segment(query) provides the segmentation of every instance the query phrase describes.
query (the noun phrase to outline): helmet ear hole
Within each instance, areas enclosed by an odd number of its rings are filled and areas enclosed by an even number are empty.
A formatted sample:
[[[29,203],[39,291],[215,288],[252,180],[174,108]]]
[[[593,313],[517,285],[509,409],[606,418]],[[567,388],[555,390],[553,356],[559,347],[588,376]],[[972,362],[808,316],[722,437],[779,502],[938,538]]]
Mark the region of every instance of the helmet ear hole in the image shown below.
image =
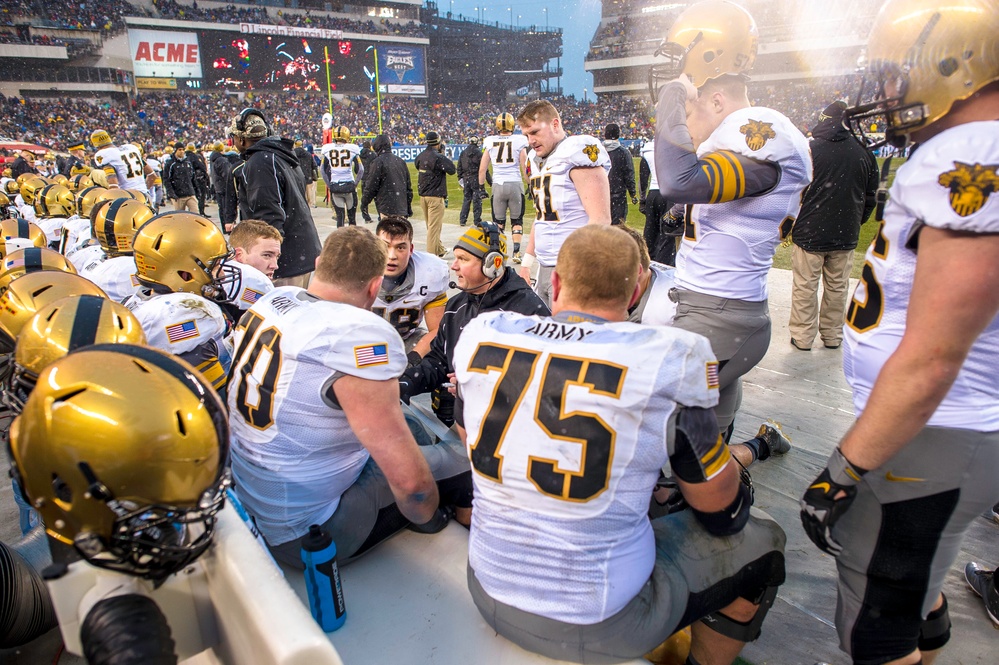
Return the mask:
[[[73,500],[73,493],[71,488],[57,473],[52,473],[52,483],[53,493],[55,500],[62,504],[64,509],[71,508]]]
[[[187,435],[187,431],[184,423],[184,419],[180,411],[175,411],[176,420],[177,420],[178,431],[180,435],[185,436]]]

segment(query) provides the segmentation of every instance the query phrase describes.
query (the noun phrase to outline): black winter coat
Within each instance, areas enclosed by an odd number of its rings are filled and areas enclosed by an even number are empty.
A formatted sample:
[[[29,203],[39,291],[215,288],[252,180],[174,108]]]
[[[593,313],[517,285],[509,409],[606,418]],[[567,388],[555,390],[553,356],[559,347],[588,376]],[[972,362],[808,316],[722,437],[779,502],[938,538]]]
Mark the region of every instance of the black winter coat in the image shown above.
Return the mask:
[[[464,327],[480,313],[494,311],[511,311],[526,315],[550,316],[550,310],[531,288],[511,267],[506,267],[505,272],[496,285],[483,294],[473,294],[462,292],[448,300],[437,334],[431,343],[430,350],[418,365],[409,368],[405,371],[401,380],[405,382],[410,396],[432,391],[446,381],[448,373],[453,372],[452,360],[455,346]]]
[[[168,199],[184,198],[196,195],[195,179],[196,175],[195,167],[189,157],[178,160],[175,156],[168,163],[164,169],[162,179]]]
[[[454,175],[456,171],[454,163],[434,147],[428,147],[416,157],[414,164],[418,172],[418,192],[421,197],[435,197],[446,198],[448,194],[446,181],[447,175]]]
[[[305,181],[291,140],[272,136],[258,141],[241,155],[246,161],[233,170],[241,219],[258,219],[273,225],[283,235],[282,252],[274,278],[289,278],[312,272],[321,247],[317,231],[305,194]]]
[[[317,181],[318,176],[318,171],[312,154],[302,147],[296,147],[295,152],[307,184],[310,184]]]
[[[635,196],[636,190],[634,171],[633,158],[629,151],[618,144],[615,148],[607,148],[611,163],[611,168],[608,174],[611,200],[623,200],[628,195]]]
[[[866,221],[875,206],[875,197],[879,182],[879,171],[875,157],[841,123],[830,119],[821,121],[813,129],[813,138],[810,144],[813,162],[813,180],[805,191],[800,213],[792,231],[792,241],[806,252],[823,252],[855,249],[857,245],[861,224]]]
[[[456,173],[457,177],[464,180],[465,185],[473,184],[477,186],[479,168],[483,154],[481,148],[477,145],[472,145],[468,146],[459,156]]]
[[[398,215],[406,217],[412,216],[413,189],[409,170],[405,161],[393,154],[390,148],[379,153],[365,173],[361,203],[361,209],[366,211],[369,204],[373,199],[380,215]]]

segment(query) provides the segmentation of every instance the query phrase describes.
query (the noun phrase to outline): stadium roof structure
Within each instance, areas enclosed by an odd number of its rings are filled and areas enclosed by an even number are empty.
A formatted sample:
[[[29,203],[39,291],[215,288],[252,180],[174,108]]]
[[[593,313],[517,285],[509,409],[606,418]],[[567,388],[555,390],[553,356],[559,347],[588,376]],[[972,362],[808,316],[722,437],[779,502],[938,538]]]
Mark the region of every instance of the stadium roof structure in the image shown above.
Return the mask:
[[[25,150],[41,155],[50,152],[48,148],[32,143],[21,142],[0,136],[0,149],[4,149],[10,152],[19,152]]]

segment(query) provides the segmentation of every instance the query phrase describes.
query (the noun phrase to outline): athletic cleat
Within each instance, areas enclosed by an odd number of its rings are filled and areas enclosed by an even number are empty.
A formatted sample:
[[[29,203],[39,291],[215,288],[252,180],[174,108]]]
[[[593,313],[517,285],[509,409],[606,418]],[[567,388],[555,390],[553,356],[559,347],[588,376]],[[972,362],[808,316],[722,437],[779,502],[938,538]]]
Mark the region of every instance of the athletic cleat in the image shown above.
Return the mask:
[[[986,611],[995,626],[999,628],[999,591],[995,586],[994,573],[983,569],[976,562],[969,562],[965,569],[965,577],[968,585],[979,597],[983,598]]]
[[[758,458],[761,462],[767,459],[772,455],[783,455],[790,451],[791,447],[791,440],[783,433],[781,424],[769,419],[766,423],[762,424],[756,437],[764,442],[765,445],[761,445]]]
[[[523,255],[522,252],[516,252],[513,256],[513,262],[517,264],[521,264]]]

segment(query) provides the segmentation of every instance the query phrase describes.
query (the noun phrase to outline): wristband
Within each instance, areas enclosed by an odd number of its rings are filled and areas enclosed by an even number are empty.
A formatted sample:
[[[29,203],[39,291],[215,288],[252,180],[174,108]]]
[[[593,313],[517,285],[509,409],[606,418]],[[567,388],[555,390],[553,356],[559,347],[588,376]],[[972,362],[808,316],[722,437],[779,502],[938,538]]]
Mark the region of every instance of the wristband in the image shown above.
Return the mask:
[[[522,258],[521,263],[521,268],[530,268],[534,265],[536,261],[536,257],[531,254],[525,253]]]
[[[829,458],[827,465],[831,480],[839,485],[848,487],[855,485],[860,482],[862,476],[866,474],[867,470],[853,464],[846,458],[838,447],[837,447]]]

